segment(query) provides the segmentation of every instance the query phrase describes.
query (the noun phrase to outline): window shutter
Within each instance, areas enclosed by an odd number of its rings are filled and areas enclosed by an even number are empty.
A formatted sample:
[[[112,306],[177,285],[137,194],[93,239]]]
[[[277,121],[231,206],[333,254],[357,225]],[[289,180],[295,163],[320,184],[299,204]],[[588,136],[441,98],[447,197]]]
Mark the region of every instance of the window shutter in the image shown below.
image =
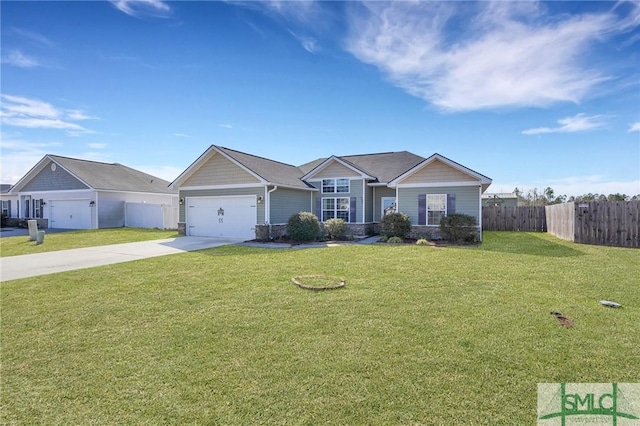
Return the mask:
[[[349,216],[350,220],[350,223],[354,223],[357,222],[356,214],[357,214],[356,208],[356,204],[357,200],[356,197],[350,197],[350,212]]]
[[[43,199],[40,199],[40,203],[39,205],[40,209],[40,213],[39,217],[42,218],[44,218],[44,210]]]
[[[426,225],[427,208],[427,204],[426,199],[427,198],[426,194],[421,194],[419,195],[418,196],[418,225]]]
[[[456,212],[456,194],[447,194],[447,214],[452,214]]]
[[[316,197],[315,203],[316,215],[321,222],[322,222],[322,200],[320,196]]]

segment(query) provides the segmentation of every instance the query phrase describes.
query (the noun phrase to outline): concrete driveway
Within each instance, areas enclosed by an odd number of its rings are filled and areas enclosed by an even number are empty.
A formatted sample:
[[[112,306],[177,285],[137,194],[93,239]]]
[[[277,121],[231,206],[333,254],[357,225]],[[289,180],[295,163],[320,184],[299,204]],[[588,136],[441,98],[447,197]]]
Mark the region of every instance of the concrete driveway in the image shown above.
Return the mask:
[[[167,239],[82,248],[0,258],[0,281],[5,281],[66,271],[118,263],[203,249],[241,243],[243,239],[235,239],[200,237],[180,237]]]

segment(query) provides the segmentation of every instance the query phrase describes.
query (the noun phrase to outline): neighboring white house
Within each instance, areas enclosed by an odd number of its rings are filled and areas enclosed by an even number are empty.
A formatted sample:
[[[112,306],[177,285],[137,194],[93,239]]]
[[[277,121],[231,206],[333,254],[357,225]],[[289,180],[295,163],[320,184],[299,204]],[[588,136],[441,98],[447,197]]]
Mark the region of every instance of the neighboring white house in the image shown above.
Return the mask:
[[[41,227],[68,229],[88,229],[139,226],[150,228],[177,229],[178,212],[178,192],[168,188],[169,182],[117,163],[105,163],[51,155],[46,155],[10,189],[9,194],[15,198],[15,213],[12,205],[12,214],[16,217],[27,219],[38,219]],[[143,209],[137,205],[147,205]]]

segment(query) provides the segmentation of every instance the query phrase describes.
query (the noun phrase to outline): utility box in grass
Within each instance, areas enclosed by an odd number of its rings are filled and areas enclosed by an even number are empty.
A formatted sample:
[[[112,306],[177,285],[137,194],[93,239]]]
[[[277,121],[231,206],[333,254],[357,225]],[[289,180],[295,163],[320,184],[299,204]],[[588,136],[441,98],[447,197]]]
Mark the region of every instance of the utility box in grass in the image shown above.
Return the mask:
[[[34,242],[37,238],[38,229],[37,222],[36,220],[29,220],[27,221],[28,225],[29,235],[29,240]]]
[[[36,244],[42,244],[44,240],[45,235],[45,231],[43,230],[39,230],[41,231],[37,231],[36,242]]]

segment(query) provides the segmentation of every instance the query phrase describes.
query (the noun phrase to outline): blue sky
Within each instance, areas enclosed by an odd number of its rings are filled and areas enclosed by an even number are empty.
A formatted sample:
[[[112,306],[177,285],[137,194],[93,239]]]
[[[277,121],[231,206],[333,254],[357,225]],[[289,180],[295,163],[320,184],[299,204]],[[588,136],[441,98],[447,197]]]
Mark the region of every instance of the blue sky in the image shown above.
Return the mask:
[[[121,0],[77,2],[1,1],[1,183],[14,183],[47,153],[124,164],[172,181],[210,145],[215,144],[296,165],[327,156],[407,150],[426,157],[436,152],[494,179],[490,193],[552,186],[557,194],[612,193],[640,194],[640,2],[421,2],[215,1],[174,2]]]

